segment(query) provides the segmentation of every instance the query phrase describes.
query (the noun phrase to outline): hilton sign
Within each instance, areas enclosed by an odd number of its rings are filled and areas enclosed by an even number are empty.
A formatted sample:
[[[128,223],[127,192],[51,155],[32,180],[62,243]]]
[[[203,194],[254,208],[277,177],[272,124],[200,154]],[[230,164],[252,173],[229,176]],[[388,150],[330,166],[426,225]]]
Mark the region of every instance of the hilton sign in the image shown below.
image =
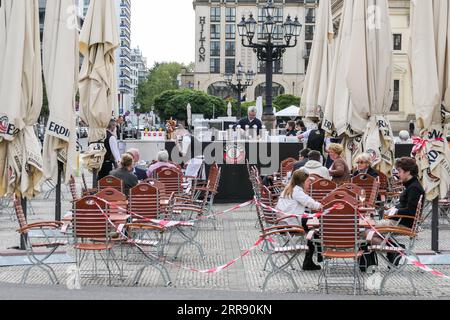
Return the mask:
[[[201,25],[200,34],[200,39],[199,58],[199,62],[205,62],[206,60],[206,54],[205,43],[206,39],[204,33],[205,29],[204,27],[206,23],[206,17],[200,17],[200,27]]]

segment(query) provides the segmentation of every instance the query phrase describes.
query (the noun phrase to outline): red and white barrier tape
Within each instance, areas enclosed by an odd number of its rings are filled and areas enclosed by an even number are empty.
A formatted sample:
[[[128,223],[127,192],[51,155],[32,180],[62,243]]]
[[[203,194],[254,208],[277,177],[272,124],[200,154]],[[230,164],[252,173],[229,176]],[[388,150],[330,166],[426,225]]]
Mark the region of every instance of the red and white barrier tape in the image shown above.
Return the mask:
[[[406,259],[413,265],[418,268],[428,273],[430,273],[436,276],[441,277],[446,279],[450,279],[450,277],[421,263],[421,262],[414,259],[409,256],[408,256],[402,251],[398,251],[398,255],[399,254]],[[386,240],[386,244],[390,244],[396,247],[398,246],[382,235],[370,222],[367,218],[363,215],[359,213],[360,218],[362,218],[365,223],[371,228],[373,233],[377,234],[382,240],[384,243]]]
[[[163,262],[170,265],[186,270],[197,273],[210,274],[214,274],[219,273],[227,269],[259,247],[264,240],[263,238],[259,238],[252,247],[244,251],[239,258],[237,258],[226,264],[218,267],[204,270],[193,268],[186,267],[164,260]],[[143,252],[145,251],[140,245],[123,233],[123,230],[122,230],[114,224],[110,218],[100,206],[96,203],[97,206],[110,225],[125,239],[127,239],[130,243],[134,245],[138,248]],[[152,254],[146,253],[147,254],[158,260],[162,260],[157,256]]]

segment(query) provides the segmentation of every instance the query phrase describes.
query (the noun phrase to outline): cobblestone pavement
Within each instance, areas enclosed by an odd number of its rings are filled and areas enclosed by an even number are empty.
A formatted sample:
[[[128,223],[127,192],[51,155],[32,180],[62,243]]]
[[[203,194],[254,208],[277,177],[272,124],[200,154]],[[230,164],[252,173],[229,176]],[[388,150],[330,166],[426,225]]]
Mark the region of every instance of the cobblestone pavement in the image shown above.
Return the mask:
[[[258,238],[258,230],[255,225],[256,219],[255,209],[249,207],[218,218],[218,230],[214,230],[210,221],[201,222],[201,230],[197,238],[205,250],[206,258],[202,260],[196,248],[187,246],[176,263],[188,268],[207,269],[223,265],[240,256],[244,251],[252,246]],[[167,265],[172,282],[172,287],[181,290],[214,290],[222,292],[248,292],[253,294],[262,293],[262,286],[268,273],[262,269],[268,256],[260,250],[256,249],[228,269],[216,274],[201,274],[171,265]],[[319,272],[303,272],[297,263],[296,269],[292,273],[299,288],[297,293],[286,276],[277,276],[270,281],[266,293],[288,297],[295,293],[310,296],[323,294],[318,288]],[[407,266],[408,271],[413,278],[418,290],[418,298],[432,299],[450,297],[450,281],[424,272],[412,266]],[[11,253],[18,252],[7,248],[16,247],[19,243],[19,237],[15,232],[17,225],[11,209],[3,208],[0,214],[0,253]],[[29,222],[54,219],[54,192],[48,199],[44,199],[43,195],[32,201],[29,210]],[[411,297],[413,293],[404,276],[395,276],[386,287],[386,295],[404,299]],[[0,268],[0,284],[7,285],[19,284],[22,274],[26,267],[22,266]],[[152,268],[146,268],[140,282],[139,288],[162,288],[164,283],[158,271]],[[113,287],[132,287],[133,278],[140,265],[135,263],[125,263],[124,268],[124,278],[113,277]],[[49,281],[43,273],[35,270],[31,272],[27,283],[33,285],[50,285]],[[61,284],[54,289],[61,290],[64,286],[68,276],[67,272],[68,264],[53,265]],[[89,279],[82,278],[82,286],[89,288],[107,285],[107,277],[100,277]],[[428,250],[430,246],[430,230],[423,230],[416,248],[420,250]],[[332,296],[350,297],[353,291],[348,288],[334,288],[329,291]],[[70,209],[70,194],[68,188],[63,185],[63,213]],[[442,245],[450,243],[450,231],[442,231],[440,237]],[[450,276],[450,265],[431,266]],[[364,291],[363,297],[371,299],[376,298],[376,292]],[[172,245],[167,248],[168,257],[174,256],[176,245]],[[217,205],[214,210],[221,211],[230,208],[232,205]],[[89,259],[85,268],[92,268],[92,259]],[[74,256],[71,247],[66,247],[68,254]],[[174,237],[174,244],[181,240]],[[382,262],[379,269],[384,270]]]

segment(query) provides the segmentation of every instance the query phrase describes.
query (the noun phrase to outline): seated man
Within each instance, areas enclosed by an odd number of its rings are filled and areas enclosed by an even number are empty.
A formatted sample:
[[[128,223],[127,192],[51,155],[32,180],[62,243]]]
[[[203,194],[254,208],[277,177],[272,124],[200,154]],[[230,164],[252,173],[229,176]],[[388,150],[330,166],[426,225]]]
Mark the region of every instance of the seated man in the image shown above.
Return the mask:
[[[164,151],[160,151],[157,156],[157,162],[151,165],[147,171],[147,177],[149,178],[153,178],[154,172],[159,169],[164,167],[169,168],[175,168],[177,167],[173,164],[169,162],[169,155],[168,153],[165,149]]]
[[[320,152],[314,150],[310,152],[309,151],[308,158],[309,161],[305,164],[304,168],[306,172],[310,175],[315,174],[325,179],[330,180],[331,180],[331,177],[327,168],[322,165]]]
[[[126,154],[122,155],[121,162],[121,168],[117,169],[110,172],[110,175],[119,179],[123,181],[124,190],[124,194],[128,197],[129,195],[129,191],[139,183],[138,179],[133,173],[133,158],[130,154],[126,153]]]
[[[294,164],[293,172],[294,171],[296,171],[304,167],[308,161],[309,161],[308,156],[311,150],[309,149],[305,149],[301,151],[299,155],[299,161]]]
[[[135,174],[139,181],[142,181],[148,178],[146,170],[140,167],[139,166],[140,157],[140,153],[138,149],[131,148],[133,149],[130,149],[126,152],[129,154],[133,157],[134,162],[133,167],[133,174]]]

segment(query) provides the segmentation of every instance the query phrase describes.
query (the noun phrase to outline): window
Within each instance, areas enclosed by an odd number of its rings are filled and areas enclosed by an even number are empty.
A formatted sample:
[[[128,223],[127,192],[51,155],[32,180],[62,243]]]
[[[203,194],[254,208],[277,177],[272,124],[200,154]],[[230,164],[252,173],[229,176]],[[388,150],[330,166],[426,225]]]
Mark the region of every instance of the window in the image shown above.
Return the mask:
[[[274,13],[274,17],[275,22],[279,23],[283,23],[283,9],[281,8],[275,8]],[[258,20],[259,22],[263,22],[266,21],[266,12],[264,8],[262,7],[258,9]]]
[[[399,51],[403,50],[402,49],[402,34],[395,34],[393,35],[394,39],[394,50]]]
[[[216,41],[211,41],[211,48],[210,55],[213,56],[220,56],[220,42]]]
[[[220,73],[220,58],[211,58],[210,61],[210,73]]]
[[[308,23],[315,23],[315,8],[308,8],[306,9],[306,13],[305,22]]]
[[[235,42],[233,42],[227,41],[225,44],[225,54],[227,57],[230,56],[235,56],[236,54],[236,47]]]
[[[236,8],[226,8],[226,22],[236,22]]]
[[[235,39],[236,37],[235,25],[227,24],[225,28],[226,28],[225,31],[226,35],[226,39]]]
[[[220,25],[213,24],[213,25],[209,26],[211,27],[210,31],[210,35],[211,39],[220,39]]]
[[[211,22],[220,22],[221,20],[221,8],[219,7],[212,7],[210,13],[210,18]]]
[[[314,36],[314,34],[315,26],[310,25],[306,25],[305,28],[305,40],[308,41],[308,40],[312,41]]]
[[[235,72],[235,59],[226,59],[225,62],[225,73],[228,74],[234,74]]]
[[[400,110],[400,80],[394,80],[394,88],[393,101],[390,112],[399,112]]]

